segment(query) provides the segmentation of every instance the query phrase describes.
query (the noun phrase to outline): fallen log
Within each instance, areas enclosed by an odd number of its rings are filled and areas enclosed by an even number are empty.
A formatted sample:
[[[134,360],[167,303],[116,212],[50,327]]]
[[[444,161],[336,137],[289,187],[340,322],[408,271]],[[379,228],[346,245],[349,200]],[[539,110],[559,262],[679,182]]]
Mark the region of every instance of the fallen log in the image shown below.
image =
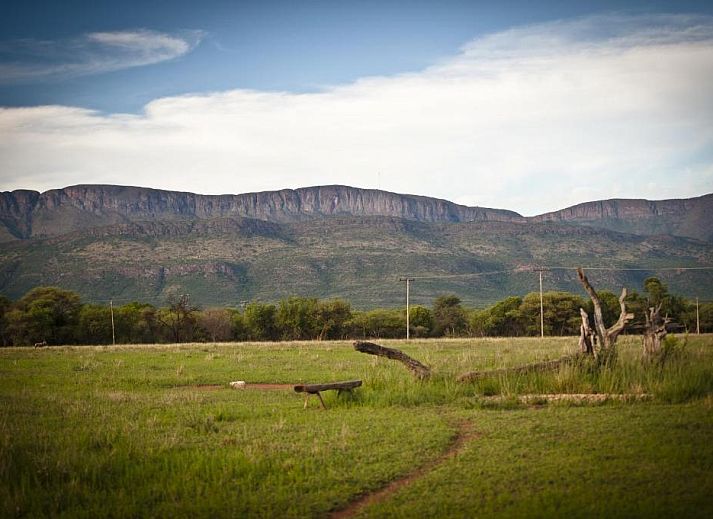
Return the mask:
[[[653,400],[653,394],[638,393],[620,394],[603,393],[601,394],[564,394],[529,394],[519,395],[515,397],[518,401],[528,404],[538,404],[544,402],[562,402],[585,403],[598,403],[608,401],[638,401]],[[506,400],[510,397],[498,396],[483,397],[483,400],[496,402]]]
[[[513,375],[525,374],[535,372],[552,371],[557,369],[564,364],[576,360],[576,356],[566,356],[559,359],[546,361],[508,368],[504,368],[491,370],[468,372],[461,375],[456,379],[460,382],[469,382],[492,377],[497,377],[503,375]]]
[[[354,346],[355,350],[364,353],[384,357],[401,362],[419,379],[424,379],[429,377],[431,373],[430,368],[416,360],[399,350],[382,346],[377,344],[365,341],[355,341]]]

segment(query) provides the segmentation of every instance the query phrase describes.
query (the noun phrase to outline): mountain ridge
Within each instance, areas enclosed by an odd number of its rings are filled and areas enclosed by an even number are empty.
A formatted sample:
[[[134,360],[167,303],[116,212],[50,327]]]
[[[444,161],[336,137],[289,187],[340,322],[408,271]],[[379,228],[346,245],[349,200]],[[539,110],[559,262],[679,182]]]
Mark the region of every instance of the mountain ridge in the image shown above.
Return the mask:
[[[713,194],[692,199],[655,201],[617,199],[586,203],[531,218],[511,211],[461,206],[444,200],[339,186],[325,186],[239,195],[206,195],[120,186],[81,186],[41,193],[25,190],[0,193],[0,294],[16,299],[38,285],[54,285],[78,291],[85,300],[98,302],[139,300],[161,305],[172,294],[191,294],[191,300],[202,305],[236,305],[243,301],[275,301],[291,295],[331,298],[340,296],[363,308],[403,304],[402,276],[416,277],[411,294],[414,304],[428,304],[441,293],[455,293],[470,305],[486,305],[510,295],[521,295],[537,289],[533,267],[599,265],[620,269],[615,271],[594,271],[590,276],[598,286],[618,292],[623,285],[635,290],[647,276],[658,275],[678,294],[707,298],[713,291],[711,270],[671,270],[683,267],[709,267],[713,262]],[[581,290],[572,271],[557,268],[544,274],[545,290]]]
[[[692,198],[651,201],[643,199],[613,199],[585,202],[559,210],[528,217],[511,210],[461,205],[444,199],[339,185],[318,186],[238,194],[206,195],[187,192],[128,186],[93,184],[82,184],[46,191],[17,190],[0,192],[0,241],[58,235],[82,229],[107,225],[155,220],[202,219],[241,217],[280,223],[289,223],[317,217],[338,215],[395,217],[422,222],[468,222],[491,221],[518,223],[553,222],[592,226],[643,235],[668,234],[713,242],[713,193]]]

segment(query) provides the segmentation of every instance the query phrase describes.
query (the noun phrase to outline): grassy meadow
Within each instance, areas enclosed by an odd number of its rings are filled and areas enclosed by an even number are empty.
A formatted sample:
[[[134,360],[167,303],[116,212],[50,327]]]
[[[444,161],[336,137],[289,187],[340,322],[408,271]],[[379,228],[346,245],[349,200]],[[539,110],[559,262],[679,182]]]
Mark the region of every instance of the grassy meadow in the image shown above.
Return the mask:
[[[713,505],[713,335],[680,338],[665,363],[642,363],[640,337],[621,337],[617,362],[611,366],[563,365],[557,372],[501,376],[465,384],[454,379],[465,371],[499,368],[559,357],[575,351],[577,338],[467,339],[380,342],[401,349],[433,368],[433,378],[417,382],[399,363],[355,352],[349,342],[307,342],[0,349],[0,517],[327,517],[402,477],[413,476],[374,500],[346,512],[362,517],[579,517],[712,517]],[[364,385],[351,394],[324,393],[326,412],[312,396],[303,410],[303,396],[288,389],[253,389],[250,383],[314,383],[362,378]],[[649,400],[579,403],[535,401],[521,403],[518,394],[593,393],[651,395]],[[247,380],[247,389],[230,389],[229,381]]]

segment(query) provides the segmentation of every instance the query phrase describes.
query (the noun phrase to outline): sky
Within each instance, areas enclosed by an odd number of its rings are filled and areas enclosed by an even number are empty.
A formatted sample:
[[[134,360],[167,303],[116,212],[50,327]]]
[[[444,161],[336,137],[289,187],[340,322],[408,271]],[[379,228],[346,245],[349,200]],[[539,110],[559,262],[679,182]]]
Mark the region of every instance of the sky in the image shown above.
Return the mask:
[[[239,193],[332,184],[340,184],[445,198],[461,204],[510,209],[529,216],[591,200],[615,198],[683,198],[713,193],[713,3],[708,1],[394,1],[167,1],[4,1],[0,27],[0,190],[31,189],[42,191],[78,184],[123,184],[210,194]]]

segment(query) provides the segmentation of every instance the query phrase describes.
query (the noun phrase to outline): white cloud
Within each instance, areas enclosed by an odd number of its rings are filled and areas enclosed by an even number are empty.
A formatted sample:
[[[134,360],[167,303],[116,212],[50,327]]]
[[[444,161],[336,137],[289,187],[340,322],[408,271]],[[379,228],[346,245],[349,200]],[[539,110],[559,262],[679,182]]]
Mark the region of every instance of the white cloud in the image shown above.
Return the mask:
[[[147,30],[135,30],[131,31],[99,32],[86,34],[78,38],[55,41],[43,41],[26,39],[0,43],[0,83],[11,83],[53,80],[100,73],[157,63],[177,58],[191,51],[203,37],[203,33],[199,31],[188,31],[177,35],[173,35]]]
[[[713,98],[708,91],[713,79],[713,19],[706,17],[661,16],[627,17],[611,15],[523,27],[480,38],[466,45],[457,56],[418,73],[369,78],[307,94],[239,90],[157,99],[146,106],[144,114],[106,116],[79,108],[45,107],[0,110],[0,181],[5,189],[25,187],[41,190],[79,183],[130,184],[208,193],[234,193],[333,183],[382,188],[534,214],[597,198],[625,197],[668,198],[693,196],[713,191]],[[133,45],[134,41],[108,38],[116,45]]]

